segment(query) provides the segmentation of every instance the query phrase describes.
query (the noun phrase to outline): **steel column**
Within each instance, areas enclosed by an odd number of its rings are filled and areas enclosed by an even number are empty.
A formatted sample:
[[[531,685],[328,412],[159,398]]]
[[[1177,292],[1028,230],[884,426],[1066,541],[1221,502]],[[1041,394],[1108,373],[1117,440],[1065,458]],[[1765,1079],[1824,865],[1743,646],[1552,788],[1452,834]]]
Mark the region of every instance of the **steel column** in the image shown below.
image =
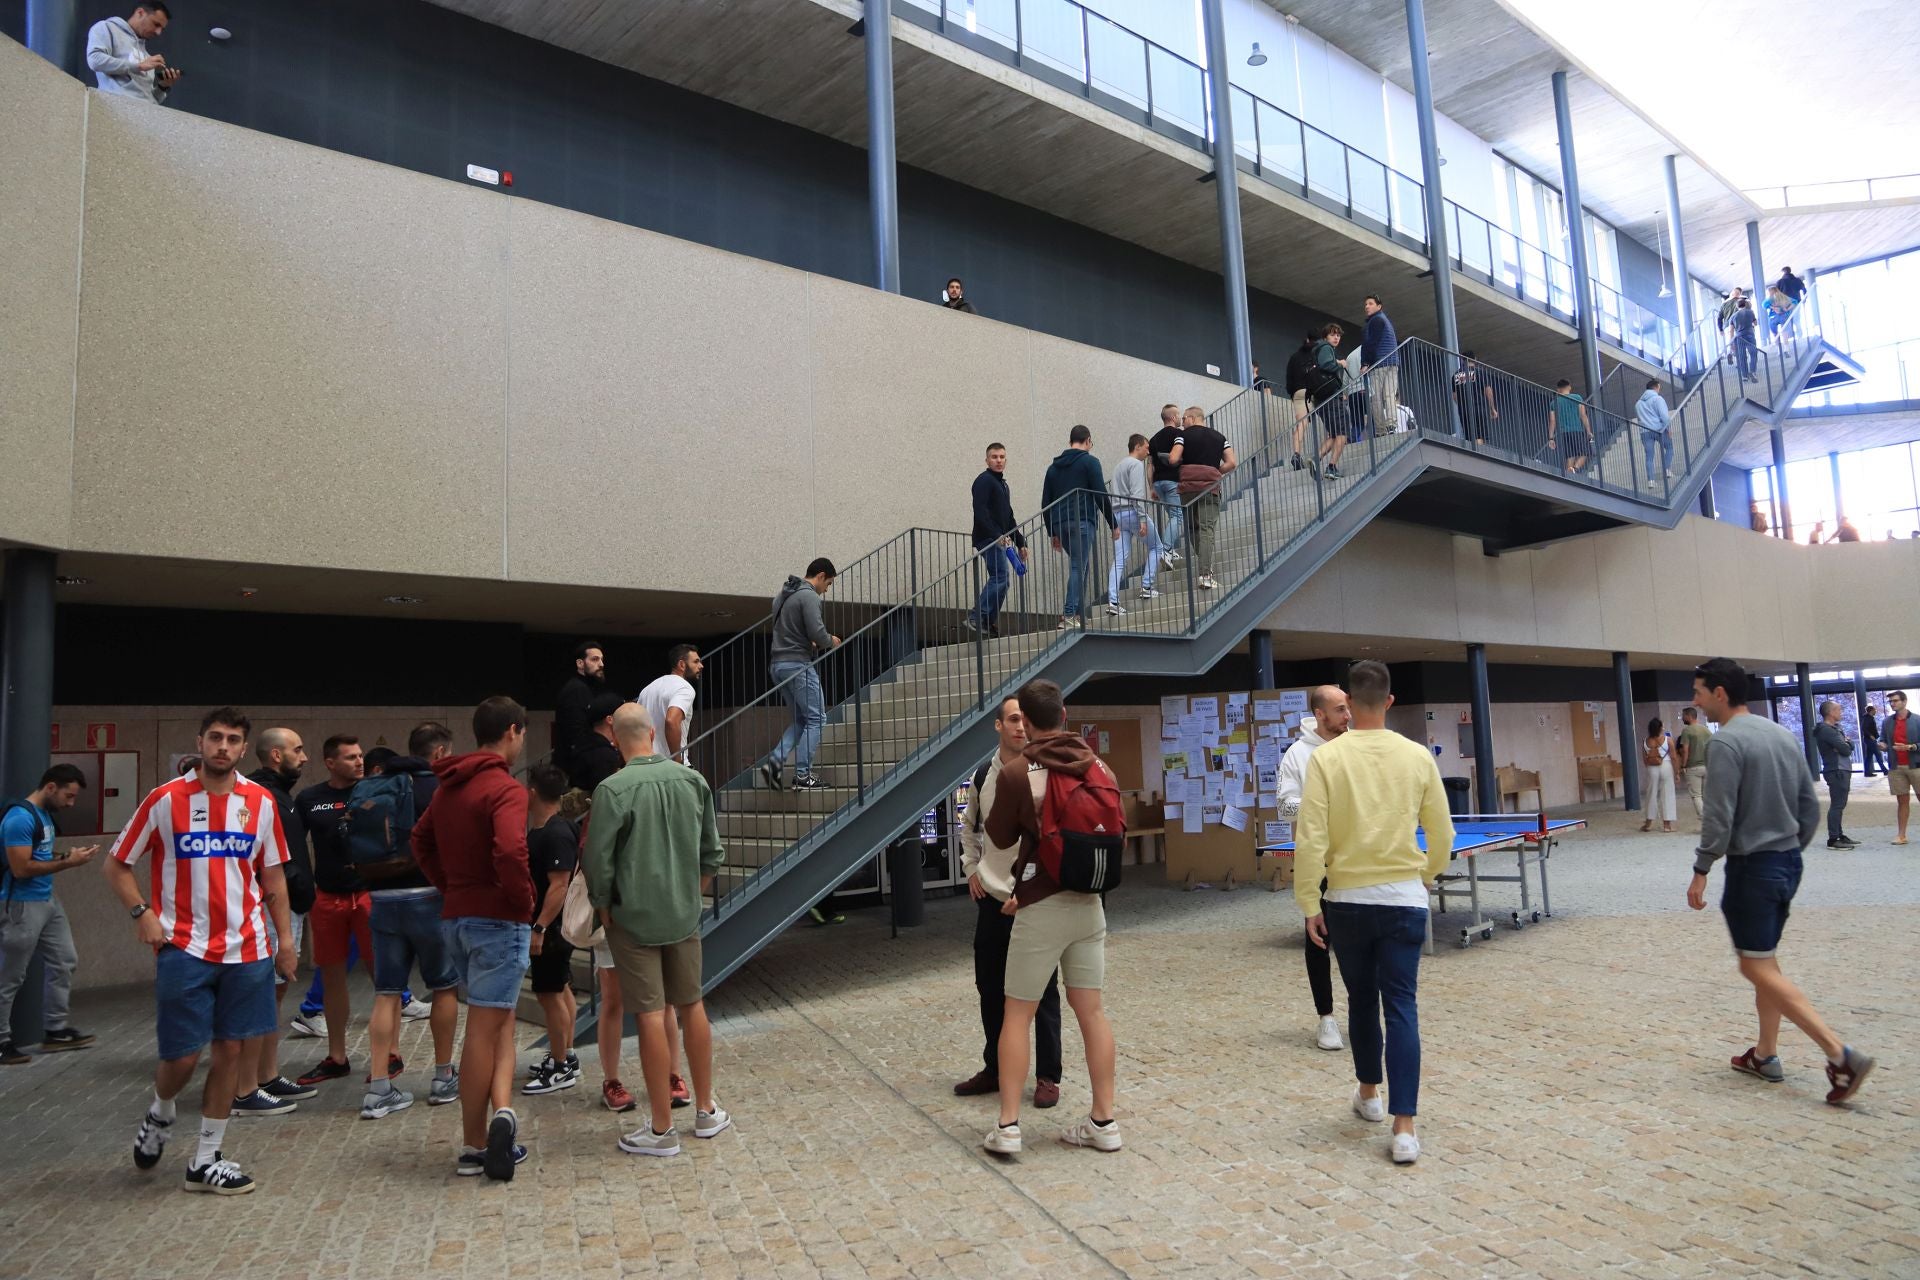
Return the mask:
[[[1475,806],[1477,812],[1490,814],[1500,812],[1490,724],[1490,693],[1487,662],[1484,644],[1474,643],[1467,646],[1471,704],[1471,730],[1475,764]]]
[[[1810,664],[1803,662],[1795,665],[1796,679],[1798,683],[1802,725],[1803,748],[1812,774],[1817,778],[1821,775],[1819,754],[1812,731],[1816,721],[1811,683]]]
[[[890,10],[885,0],[865,0],[864,40],[867,90],[870,203],[875,268],[874,287],[897,295],[901,290],[899,255],[898,208]]]
[[[1639,768],[1639,729],[1635,721],[1629,654],[1617,651],[1612,654],[1616,689],[1616,708],[1623,759],[1622,787],[1624,807],[1628,812],[1641,808]]]
[[[80,76],[80,32],[77,0],[26,0],[26,42],[30,50],[70,75]]]
[[[1222,6],[1226,0],[1202,0],[1213,127],[1213,154],[1227,310],[1235,385],[1246,387],[1252,384],[1252,362],[1248,296],[1231,111],[1231,85]]]
[[[1684,372],[1693,369],[1699,356],[1692,348],[1693,329],[1696,319],[1693,313],[1693,298],[1685,248],[1683,222],[1677,183],[1676,156],[1669,154],[1662,160],[1666,194],[1669,236],[1673,265],[1677,320],[1683,339],[1682,366]]]
[[[1568,241],[1586,399],[1591,401],[1598,392],[1602,382],[1597,341],[1584,209],[1581,199],[1566,71],[1556,71],[1551,78],[1563,178],[1563,201],[1568,227]]]
[[[1716,519],[1717,514],[1711,478],[1710,476],[1700,491],[1699,500],[1699,514],[1708,519]]]
[[[1771,429],[1772,467],[1772,480],[1775,493],[1776,517],[1776,531],[1780,537],[1790,541],[1794,538],[1790,499],[1787,486],[1784,426],[1777,423]]]
[[[1440,346],[1451,352],[1461,351],[1453,294],[1438,141],[1430,76],[1423,0],[1405,0],[1413,87],[1416,104],[1416,119],[1423,169],[1428,254],[1433,278]]]
[[[1870,707],[1864,674],[1857,666],[1852,673],[1853,694],[1856,704],[1856,723],[1861,729],[1860,754],[1864,778],[1869,778],[1873,776],[1864,730],[1865,720]]]
[[[33,791],[48,764],[52,726],[52,686],[54,671],[54,599],[55,553],[40,550],[18,549],[6,551],[4,599],[0,604],[4,633],[0,638],[0,785],[8,797],[21,797]]]
[[[1829,458],[1834,510],[1836,519],[1836,533],[1839,519],[1844,518],[1843,488],[1839,463],[1839,452],[1829,451]]]
[[[1250,659],[1253,667],[1253,689],[1270,690],[1276,687],[1271,631],[1260,629],[1249,634]]]

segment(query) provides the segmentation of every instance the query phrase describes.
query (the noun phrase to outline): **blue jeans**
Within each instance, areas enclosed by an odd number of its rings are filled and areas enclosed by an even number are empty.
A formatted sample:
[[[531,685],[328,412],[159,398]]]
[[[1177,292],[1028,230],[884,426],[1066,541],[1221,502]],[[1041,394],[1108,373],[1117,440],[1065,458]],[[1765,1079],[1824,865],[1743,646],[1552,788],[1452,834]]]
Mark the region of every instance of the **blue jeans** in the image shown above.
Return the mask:
[[[530,964],[530,924],[489,917],[463,917],[442,921],[445,943],[454,968],[467,992],[469,1007],[511,1009],[517,1007],[522,980]]]
[[[783,734],[773,751],[762,763],[782,764],[790,756],[796,757],[798,776],[811,775],[813,757],[819,745],[825,718],[824,695],[817,670],[810,663],[780,662],[772,665],[770,674],[792,711],[793,721]]]
[[[1646,476],[1651,480],[1659,474],[1655,469],[1654,456],[1657,448],[1662,457],[1661,471],[1671,470],[1673,455],[1673,444],[1670,432],[1665,431],[1655,432],[1642,429],[1641,435],[1645,465]]]
[[[1389,1111],[1394,1116],[1417,1115],[1421,1052],[1416,998],[1418,967],[1425,940],[1427,912],[1420,908],[1327,902],[1323,905],[1329,939],[1349,995],[1349,1040],[1358,1082],[1378,1086],[1382,1081],[1383,1047]]]
[[[156,954],[155,986],[157,1047],[160,1060],[171,1061],[194,1056],[211,1041],[241,1041],[273,1032],[278,1021],[274,997],[275,975],[272,959],[230,964],[206,961],[166,944]]]
[[[1166,507],[1165,526],[1161,534],[1162,547],[1168,551],[1176,551],[1184,529],[1184,513],[1177,481],[1156,481],[1152,485],[1155,498]]]
[[[369,921],[374,950],[371,965],[376,994],[403,995],[411,973],[417,963],[423,984],[431,991],[448,990],[458,985],[458,976],[449,957],[442,928],[443,896],[436,892],[415,897],[384,898],[376,894],[372,899]]]
[[[324,1013],[322,976],[317,966],[308,990],[302,1000],[298,1010],[302,1015],[310,1017]],[[348,940],[348,949],[346,965],[347,971],[351,972],[355,963],[359,960],[357,938],[350,933]],[[401,992],[403,1005],[411,1002],[412,997],[410,990]]]
[[[1002,544],[997,540],[984,548],[976,548],[976,554],[982,558],[987,579],[978,599],[974,613],[974,620],[983,629],[993,626],[1009,592],[1011,567]]]
[[[1069,557],[1069,566],[1062,611],[1064,617],[1077,617],[1083,614],[1090,571],[1094,525],[1086,520],[1067,524],[1059,540]]]
[[[1154,522],[1132,508],[1114,512],[1120,537],[1116,545],[1109,577],[1107,597],[1109,603],[1117,604],[1122,580],[1130,563],[1133,543],[1143,537],[1146,543],[1146,555],[1141,584],[1143,591],[1153,588],[1162,548]]]
[[[1738,373],[1743,379],[1757,374],[1758,354],[1756,342],[1750,338],[1735,338],[1734,345]]]
[[[1727,856],[1721,908],[1735,948],[1742,957],[1763,958],[1774,956],[1790,912],[1790,905],[1799,885],[1803,868],[1801,853],[1796,849]]]

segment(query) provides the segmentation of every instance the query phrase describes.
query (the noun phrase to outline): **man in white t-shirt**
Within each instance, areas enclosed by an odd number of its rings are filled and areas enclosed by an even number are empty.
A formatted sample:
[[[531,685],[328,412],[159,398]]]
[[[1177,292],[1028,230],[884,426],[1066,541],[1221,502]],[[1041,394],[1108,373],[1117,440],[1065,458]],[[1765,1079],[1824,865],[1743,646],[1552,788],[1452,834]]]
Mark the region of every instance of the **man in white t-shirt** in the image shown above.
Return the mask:
[[[691,738],[692,713],[696,698],[695,682],[701,677],[704,665],[697,647],[681,643],[670,652],[670,671],[652,682],[638,696],[636,701],[646,709],[652,722],[658,730],[654,738],[653,754],[689,765],[686,747]]]

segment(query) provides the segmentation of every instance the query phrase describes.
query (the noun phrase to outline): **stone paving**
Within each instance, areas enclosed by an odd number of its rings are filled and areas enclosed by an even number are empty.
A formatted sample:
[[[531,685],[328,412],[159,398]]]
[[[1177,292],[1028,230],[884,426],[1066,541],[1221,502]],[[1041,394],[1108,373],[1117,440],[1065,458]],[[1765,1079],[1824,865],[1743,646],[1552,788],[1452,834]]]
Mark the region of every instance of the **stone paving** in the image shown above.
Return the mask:
[[[624,1122],[597,1106],[598,1068],[577,1089],[521,1107],[531,1157],[510,1186],[452,1177],[457,1109],[416,1107],[379,1123],[357,1119],[358,1086],[341,1081],[289,1117],[233,1122],[227,1146],[262,1183],[255,1195],[222,1201],[178,1190],[187,1134],[151,1175],[134,1171],[127,1150],[148,1089],[152,1024],[145,992],[81,997],[75,1014],[101,1046],[0,1072],[0,1138],[8,1155],[0,1276],[67,1277],[947,1277],[1757,1276],[1920,1277],[1920,1111],[1905,1063],[1920,1032],[1920,846],[1892,849],[1885,795],[1859,801],[1858,853],[1808,852],[1808,878],[1781,956],[1838,1028],[1883,1064],[1852,1109],[1826,1108],[1819,1052],[1789,1029],[1782,1043],[1789,1082],[1769,1087],[1725,1068],[1750,1041],[1752,1014],[1717,914],[1684,910],[1689,838],[1636,833],[1637,821],[1605,809],[1553,859],[1556,919],[1461,950],[1444,944],[1422,971],[1425,1054],[1421,1163],[1391,1166],[1384,1133],[1349,1114],[1350,1059],[1315,1049],[1291,897],[1258,891],[1180,893],[1145,867],[1112,899],[1108,997],[1120,1045],[1122,1152],[1104,1156],[1051,1141],[1088,1100],[1069,1014],[1066,1095],[1058,1111],[1027,1114],[1028,1151],[1005,1163],[978,1151],[994,1102],[954,1098],[949,1086],[977,1065],[978,1035],[969,953],[972,906],[962,898],[930,901],[927,924],[890,941],[884,911],[855,911],[841,928],[796,930],[773,945],[714,998],[720,1095],[737,1126],[669,1161],[623,1157],[613,1143]],[[402,1032],[411,1081],[430,1057],[424,1024]],[[290,1066],[319,1057],[316,1041],[290,1041]],[[356,1070],[364,1063],[364,1025],[355,1026]]]

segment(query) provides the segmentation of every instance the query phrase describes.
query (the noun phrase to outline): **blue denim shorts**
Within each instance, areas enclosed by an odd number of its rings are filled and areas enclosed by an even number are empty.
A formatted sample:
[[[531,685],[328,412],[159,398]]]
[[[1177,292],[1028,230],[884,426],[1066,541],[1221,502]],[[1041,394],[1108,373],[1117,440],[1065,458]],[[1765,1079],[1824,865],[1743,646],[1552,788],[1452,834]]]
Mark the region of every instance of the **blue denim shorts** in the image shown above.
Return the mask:
[[[217,963],[193,957],[172,946],[163,946],[156,955],[156,1034],[159,1058],[168,1061],[194,1056],[212,1041],[239,1041],[267,1034],[276,1028],[275,973],[271,958],[242,963]]]
[[[1790,905],[1801,880],[1803,865],[1799,850],[1784,850],[1727,856],[1721,908],[1736,950],[1743,957],[1764,958],[1774,956],[1790,913]]]
[[[429,991],[451,990],[458,985],[458,976],[448,954],[441,915],[444,899],[439,893],[410,898],[372,897],[369,923],[373,942],[372,971],[377,995],[401,995],[406,991],[414,965],[418,966],[421,979]]]
[[[467,991],[467,1004],[471,1007],[513,1009],[518,1005],[522,980],[530,965],[530,924],[488,917],[464,917],[442,921],[451,961]]]

